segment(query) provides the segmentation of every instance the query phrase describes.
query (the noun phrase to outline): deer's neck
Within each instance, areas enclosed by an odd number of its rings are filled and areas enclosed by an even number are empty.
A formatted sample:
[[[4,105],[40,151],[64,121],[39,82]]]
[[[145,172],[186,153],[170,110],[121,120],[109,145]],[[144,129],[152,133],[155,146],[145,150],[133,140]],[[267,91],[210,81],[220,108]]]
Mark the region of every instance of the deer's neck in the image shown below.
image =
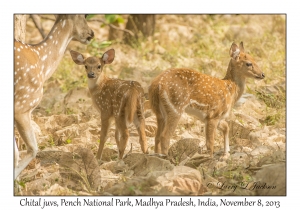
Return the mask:
[[[88,79],[88,87],[92,95],[94,92],[98,92],[101,91],[103,86],[105,83],[107,79],[107,77],[103,74],[102,74],[96,79]]]
[[[72,38],[73,22],[66,20],[59,19],[61,20],[56,21],[50,32],[46,38],[40,43],[34,46],[39,56],[39,64],[44,81],[48,79],[53,74],[61,60],[68,45]]]
[[[241,97],[245,89],[245,85],[246,79],[245,77],[239,74],[238,73],[235,65],[233,65],[232,59],[228,66],[228,68],[225,77],[224,76],[223,80],[226,80],[231,83],[234,87],[233,89],[234,101],[235,103]]]

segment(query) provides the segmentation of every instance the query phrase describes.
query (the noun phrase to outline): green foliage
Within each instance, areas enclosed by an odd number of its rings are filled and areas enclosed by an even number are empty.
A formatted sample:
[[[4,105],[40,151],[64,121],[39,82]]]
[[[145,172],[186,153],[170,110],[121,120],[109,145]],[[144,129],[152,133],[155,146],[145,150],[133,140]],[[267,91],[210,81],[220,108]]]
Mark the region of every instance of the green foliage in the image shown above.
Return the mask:
[[[124,18],[123,20],[122,16],[114,14],[108,14],[104,15],[105,19],[109,24],[118,23],[124,23]]]
[[[284,92],[277,94],[269,94],[262,91],[256,91],[256,95],[259,99],[263,100],[265,104],[269,107],[275,108],[278,109],[285,107],[286,100],[286,96]]]
[[[16,180],[15,179],[15,184],[16,184],[20,186],[24,189],[26,184],[23,180],[18,180],[20,181]]]
[[[71,108],[67,107],[65,110],[65,114],[70,115],[75,114],[74,110]]]
[[[98,51],[100,50],[108,47],[112,45],[113,44],[112,41],[104,40],[106,41],[100,41],[96,39],[93,39],[89,45],[88,44],[88,49],[89,53],[93,56],[99,56],[102,54]],[[121,15],[111,14],[105,14],[104,17],[107,23],[110,24],[115,24],[124,23],[124,20],[122,16]],[[90,18],[95,17],[91,15],[87,17]],[[101,27],[108,25],[106,24],[102,24]]]
[[[256,96],[266,104],[266,117],[260,121],[263,125],[272,126],[276,125],[279,126],[284,126],[285,124],[285,120],[286,112],[285,114],[286,102],[286,93],[284,92],[280,92],[276,94],[272,94],[266,93],[262,91],[256,91]]]
[[[135,186],[129,186],[129,191],[132,193],[134,193],[136,189]]]
[[[53,137],[54,136],[50,135],[49,136],[48,142],[50,146],[55,146],[55,142]]]
[[[70,139],[66,139],[65,143],[66,141],[66,144],[68,144],[72,143],[72,140]]]
[[[248,174],[244,174],[243,179],[244,181],[248,182],[253,181],[253,177],[252,176]]]
[[[46,115],[51,115],[52,113],[52,109],[49,107],[44,111],[48,114]]]
[[[274,125],[279,122],[282,116],[280,113],[275,113],[277,114],[271,115],[266,116],[266,117],[263,121],[264,124],[269,125]]]
[[[94,38],[88,46],[88,50],[91,55],[92,56],[101,57],[103,52],[99,51],[101,50],[108,47],[112,45],[112,41],[103,41],[101,42],[95,39]]]
[[[41,147],[40,145],[38,146],[40,150],[43,150],[47,147],[43,145]]]
[[[89,14],[88,16],[87,14],[86,20],[89,20],[95,16],[97,15],[93,14]]]
[[[55,81],[56,79],[60,85],[60,87],[63,92],[67,92],[72,89],[78,87],[86,87],[87,85],[87,77],[84,70],[79,70],[79,67],[71,60],[65,57],[64,57],[55,72],[49,80],[49,82],[51,81]],[[49,113],[52,111],[48,109]]]

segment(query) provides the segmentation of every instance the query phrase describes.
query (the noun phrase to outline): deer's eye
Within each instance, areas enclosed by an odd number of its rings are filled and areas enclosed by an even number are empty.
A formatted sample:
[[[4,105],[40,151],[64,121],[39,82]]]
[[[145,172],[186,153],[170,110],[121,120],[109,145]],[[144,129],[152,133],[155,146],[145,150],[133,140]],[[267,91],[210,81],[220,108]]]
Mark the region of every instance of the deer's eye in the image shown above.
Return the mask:
[[[248,66],[252,66],[252,63],[248,62],[247,61],[246,66],[250,67]]]
[[[85,64],[85,69],[87,69],[87,66]]]
[[[98,65],[98,69],[101,69],[101,65]]]

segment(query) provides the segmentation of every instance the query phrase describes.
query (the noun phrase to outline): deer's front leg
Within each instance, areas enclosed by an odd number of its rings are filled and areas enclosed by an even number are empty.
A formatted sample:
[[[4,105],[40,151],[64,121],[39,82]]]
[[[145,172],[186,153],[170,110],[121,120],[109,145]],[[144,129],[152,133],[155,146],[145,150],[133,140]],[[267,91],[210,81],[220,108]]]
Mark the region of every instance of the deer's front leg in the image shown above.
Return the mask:
[[[228,124],[225,120],[221,120],[218,126],[219,129],[223,132],[224,138],[224,153],[222,157],[219,159],[223,161],[224,160],[228,159],[229,155],[230,157],[229,150],[230,152],[229,141],[229,128]]]
[[[208,119],[205,124],[206,140],[206,145],[207,149],[209,152],[211,157],[213,157],[214,147],[214,141],[215,133],[217,126],[219,120],[217,119]]]
[[[107,139],[107,135],[110,124],[110,118],[106,118],[101,116],[101,127],[100,140],[99,147],[96,158],[99,160],[101,160],[103,150],[104,146],[105,143]]]

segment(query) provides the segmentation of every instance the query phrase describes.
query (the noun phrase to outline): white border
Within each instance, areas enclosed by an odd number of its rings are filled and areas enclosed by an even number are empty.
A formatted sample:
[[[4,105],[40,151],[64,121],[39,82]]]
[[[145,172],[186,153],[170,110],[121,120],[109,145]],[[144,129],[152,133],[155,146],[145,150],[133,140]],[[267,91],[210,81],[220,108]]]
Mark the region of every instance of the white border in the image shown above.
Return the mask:
[[[299,171],[298,157],[299,151],[299,134],[297,131],[298,127],[299,105],[299,73],[299,58],[296,50],[299,46],[299,15],[298,6],[295,1],[266,0],[236,1],[215,0],[207,1],[194,0],[178,1],[164,1],[160,0],[142,1],[124,1],[120,0],[106,1],[97,0],[83,1],[64,1],[60,0],[44,1],[37,0],[33,1],[21,0],[15,1],[1,1],[0,5],[1,11],[1,28],[0,37],[2,49],[0,49],[1,57],[1,74],[0,89],[2,98],[1,102],[0,114],[1,118],[0,125],[2,135],[0,136],[1,142],[1,177],[0,204],[2,209],[32,209],[32,207],[20,207],[19,202],[21,197],[14,197],[12,188],[13,180],[13,116],[13,34],[13,13],[87,13],[91,14],[100,13],[159,13],[164,14],[179,13],[183,14],[190,13],[198,14],[205,13],[234,13],[238,14],[245,13],[287,13],[287,19],[287,110],[287,158],[288,162],[287,181],[288,186],[286,197],[262,197],[261,200],[279,200],[281,203],[281,209],[285,209],[289,206],[299,206],[299,197],[297,191],[299,186],[299,182],[296,178]],[[228,200],[242,200],[244,197],[224,197]],[[48,197],[49,199],[60,201],[61,197]],[[222,197],[213,197],[214,200],[220,200]],[[258,199],[258,197],[250,197],[249,199],[253,200]],[[158,199],[164,199],[164,197],[154,197]],[[99,209],[107,209],[102,207],[95,207]],[[70,199],[76,199],[71,196]],[[127,197],[120,197],[124,199]],[[240,207],[237,209],[244,209]]]

